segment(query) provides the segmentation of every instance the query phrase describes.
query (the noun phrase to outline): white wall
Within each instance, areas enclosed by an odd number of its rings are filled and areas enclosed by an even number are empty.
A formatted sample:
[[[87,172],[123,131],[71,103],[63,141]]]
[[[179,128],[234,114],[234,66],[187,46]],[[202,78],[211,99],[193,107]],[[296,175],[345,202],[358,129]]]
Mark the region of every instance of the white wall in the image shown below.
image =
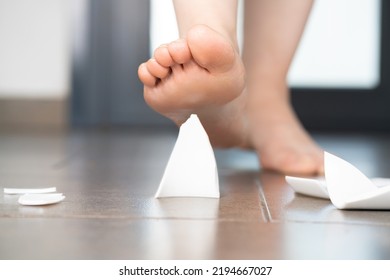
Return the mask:
[[[342,87],[373,88],[379,83],[380,71],[380,4],[381,0],[316,0],[314,4],[310,17],[289,73],[290,85],[308,87],[312,86],[319,87]]]
[[[379,71],[380,37],[379,29],[380,21],[380,6],[381,0],[316,0],[304,34],[290,70],[288,78],[290,85],[302,87],[323,87],[327,88],[340,87],[373,88],[378,84],[380,75]],[[152,13],[151,32],[152,49],[161,44],[174,40],[177,36],[176,22],[171,0],[152,0],[151,9]],[[239,21],[242,21],[242,12],[239,16]],[[238,38],[242,38],[242,34],[239,34]]]
[[[69,93],[70,61],[69,23],[70,11],[70,1],[64,0],[0,0],[0,97],[25,98],[63,98]]]

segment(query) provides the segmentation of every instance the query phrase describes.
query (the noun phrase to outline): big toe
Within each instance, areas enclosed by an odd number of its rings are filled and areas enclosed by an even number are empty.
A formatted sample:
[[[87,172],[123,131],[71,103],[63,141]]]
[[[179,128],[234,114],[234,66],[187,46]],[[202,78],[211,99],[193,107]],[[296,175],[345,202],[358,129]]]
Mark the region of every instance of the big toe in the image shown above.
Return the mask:
[[[233,67],[238,55],[230,41],[219,33],[206,25],[196,25],[190,29],[187,35],[187,42],[194,60],[201,66],[213,72],[224,72],[229,70]]]

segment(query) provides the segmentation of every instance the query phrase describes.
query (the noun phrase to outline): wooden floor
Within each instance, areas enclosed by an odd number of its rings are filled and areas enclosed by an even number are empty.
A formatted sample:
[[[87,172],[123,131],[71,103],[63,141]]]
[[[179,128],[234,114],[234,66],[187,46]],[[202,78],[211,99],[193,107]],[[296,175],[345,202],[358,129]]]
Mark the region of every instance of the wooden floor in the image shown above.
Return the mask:
[[[58,191],[64,193],[66,199],[59,204],[41,207],[32,207],[18,205],[16,196],[0,194],[0,259],[390,259],[390,211],[337,211],[329,201],[295,195],[282,175],[261,170],[253,153],[234,150],[216,152],[219,169],[221,199],[183,198],[153,199],[176,137],[176,131],[133,130],[108,132],[74,131],[67,133],[0,132],[0,187],[41,187],[56,186]],[[349,160],[369,176],[390,177],[390,136],[344,135],[314,135],[325,149]]]

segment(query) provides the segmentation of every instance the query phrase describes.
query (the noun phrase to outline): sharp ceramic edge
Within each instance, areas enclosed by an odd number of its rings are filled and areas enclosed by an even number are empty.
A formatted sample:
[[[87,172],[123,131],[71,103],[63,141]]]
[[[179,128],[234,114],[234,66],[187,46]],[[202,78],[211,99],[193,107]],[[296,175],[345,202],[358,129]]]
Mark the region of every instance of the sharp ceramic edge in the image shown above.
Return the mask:
[[[168,162],[166,168],[155,197],[157,198],[168,197],[195,197],[218,198],[220,197],[219,189],[218,172],[214,153],[207,134],[197,116],[194,113],[186,122],[181,125],[178,137]]]
[[[390,186],[386,186],[378,187],[358,169],[350,163],[325,151],[325,175],[327,187],[331,201],[338,209],[390,209]]]
[[[325,177],[309,178],[305,178],[286,176],[286,180],[296,192],[306,195],[324,198],[329,198],[338,209],[390,209],[390,178],[374,178],[370,180],[358,169],[348,162],[329,153],[325,152]]]

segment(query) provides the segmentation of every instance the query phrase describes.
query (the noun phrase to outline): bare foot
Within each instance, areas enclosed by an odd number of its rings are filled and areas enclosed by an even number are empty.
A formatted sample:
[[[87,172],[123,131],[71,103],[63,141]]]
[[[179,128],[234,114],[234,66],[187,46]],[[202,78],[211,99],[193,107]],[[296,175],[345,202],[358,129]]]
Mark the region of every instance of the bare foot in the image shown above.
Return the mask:
[[[249,123],[251,128],[250,135],[251,143],[258,153],[262,168],[275,170],[287,174],[315,175],[323,173],[323,150],[315,143],[302,126],[296,116],[288,100],[289,93],[286,85],[282,85],[278,90],[283,90],[283,93],[277,92],[269,92],[265,94],[259,93],[260,98],[252,102],[256,107],[248,106]],[[272,88],[268,88],[267,91],[272,91]]]
[[[155,50],[154,57],[140,65],[138,73],[141,80],[144,84],[144,98],[151,108],[174,121],[179,127],[193,112],[198,115],[210,138],[211,143],[215,146],[226,147],[245,146],[247,128],[246,119],[242,114],[245,104],[245,99],[243,91],[245,84],[245,73],[242,61],[235,47],[235,43],[214,30],[204,25],[196,25],[188,31],[186,38],[180,39],[169,44],[161,46]]]

